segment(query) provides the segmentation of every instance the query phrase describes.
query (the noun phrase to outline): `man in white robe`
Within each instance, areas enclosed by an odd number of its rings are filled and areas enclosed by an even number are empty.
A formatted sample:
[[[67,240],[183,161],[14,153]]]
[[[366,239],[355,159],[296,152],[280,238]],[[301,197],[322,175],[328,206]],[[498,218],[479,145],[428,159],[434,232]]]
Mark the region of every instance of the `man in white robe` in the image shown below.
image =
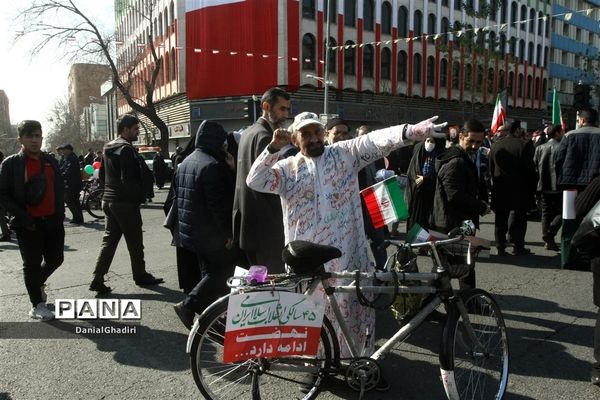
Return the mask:
[[[325,266],[327,271],[372,271],[367,249],[368,243],[365,237],[357,174],[360,169],[413,140],[423,140],[429,136],[445,137],[443,133],[435,132],[446,124],[434,125],[437,116],[415,125],[405,124],[374,131],[354,139],[335,143],[324,147],[324,128],[314,113],[304,112],[297,115],[291,128],[293,133],[280,129],[274,131],[272,141],[254,162],[245,183],[252,189],[260,192],[280,194],[281,199],[286,243],[295,240],[304,240],[340,248],[343,257],[328,262]],[[364,350],[364,355],[370,355],[374,347],[375,314],[373,309],[361,306],[355,294],[335,294],[337,301],[359,351]],[[346,343],[331,310],[327,306],[326,313],[337,332],[343,358],[350,356]],[[293,140],[300,151],[297,155],[280,160],[279,151]],[[351,283],[337,281],[332,284],[338,285]]]

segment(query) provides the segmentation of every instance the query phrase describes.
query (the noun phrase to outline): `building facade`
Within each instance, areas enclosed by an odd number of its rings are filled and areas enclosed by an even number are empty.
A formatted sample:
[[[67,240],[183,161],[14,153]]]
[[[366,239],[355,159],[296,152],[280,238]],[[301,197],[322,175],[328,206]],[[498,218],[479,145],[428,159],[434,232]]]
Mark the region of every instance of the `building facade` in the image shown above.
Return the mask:
[[[215,119],[231,131],[250,124],[246,101],[273,86],[282,86],[292,93],[292,115],[302,111],[322,112],[326,101],[329,113],[349,120],[352,124],[386,125],[401,122],[414,122],[435,114],[452,123],[460,123],[472,116],[490,122],[496,97],[501,96],[509,118],[523,119],[532,130],[550,116],[548,95],[556,83],[552,79],[555,69],[550,64],[554,6],[544,0],[434,0],[277,0],[159,1],[150,25],[133,11],[146,2],[131,0],[117,14],[118,36],[124,38],[119,61],[122,69],[138,58],[144,60],[136,72],[143,76],[149,72],[143,65],[151,65],[145,38],[151,37],[164,66],[155,93],[156,105],[172,133],[170,151],[192,134],[203,119]],[[324,85],[327,80],[329,96],[324,100]],[[128,110],[127,104],[120,103],[119,113]],[[143,87],[139,85],[138,96],[143,96]]]
[[[79,63],[72,64],[68,77],[68,86],[69,110],[78,117],[83,113],[83,108],[91,104],[100,100],[100,87],[111,75],[109,65]]]

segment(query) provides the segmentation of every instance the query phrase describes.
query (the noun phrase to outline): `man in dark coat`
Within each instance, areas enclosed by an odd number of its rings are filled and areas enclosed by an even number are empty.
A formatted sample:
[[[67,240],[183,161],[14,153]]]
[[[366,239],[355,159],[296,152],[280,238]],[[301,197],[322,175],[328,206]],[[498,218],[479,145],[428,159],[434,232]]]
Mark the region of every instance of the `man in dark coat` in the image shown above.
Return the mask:
[[[156,152],[153,159],[153,170],[154,178],[156,185],[159,189],[163,189],[168,173],[168,168],[163,156],[160,152]]]
[[[78,158],[74,152],[71,144],[67,144],[63,146],[63,161],[60,166],[60,170],[65,187],[65,193],[64,200],[72,215],[71,224],[82,224],[84,223],[80,200],[80,193],[82,189],[81,170]]]
[[[281,126],[288,116],[290,108],[290,94],[279,88],[271,88],[261,97],[262,116],[242,134],[238,150],[237,171],[233,212],[234,240],[245,253],[251,265],[264,265],[268,267],[270,273],[283,273],[284,269],[281,253],[284,245],[284,232],[282,211],[280,199],[278,195],[257,192],[247,187],[246,178],[253,163],[271,141],[273,136],[273,131]]]
[[[147,272],[144,257],[142,222],[140,210],[140,204],[144,202],[145,198],[143,187],[142,164],[146,165],[140,158],[131,143],[136,140],[139,134],[139,121],[134,115],[124,114],[117,121],[118,138],[106,144],[104,148],[104,162],[99,174],[105,188],[103,199],[103,210],[105,214],[105,231],[94,271],[94,277],[88,289],[101,293],[109,293],[112,289],[104,284],[104,278],[110,267],[121,236],[125,237],[130,256],[134,282],[139,286],[154,285],[164,282],[161,278],[157,278]]]
[[[479,176],[475,162],[477,152],[483,141],[485,128],[481,122],[475,119],[469,119],[464,125],[459,134],[458,144],[450,147],[436,159],[436,167],[437,175],[433,209],[433,220],[432,229],[445,233],[461,225],[463,220],[472,220],[477,228],[479,225],[479,216],[489,212],[489,207],[485,200],[487,196],[483,181]],[[461,289],[473,288],[477,285],[474,267],[468,276],[459,281]]]
[[[491,207],[495,213],[495,238],[499,256],[506,255],[507,238],[506,236],[509,231],[509,217],[512,210],[514,214],[513,223],[510,230],[510,235],[514,244],[513,255],[520,255],[527,254],[531,251],[524,246],[527,223],[527,212],[534,202],[533,198],[537,181],[537,176],[533,160],[534,150],[532,142],[524,138],[524,131],[521,127],[520,121],[516,120],[511,124],[509,134],[506,138],[492,145],[489,160],[489,167],[492,180],[492,188]]]
[[[22,147],[20,152],[5,159],[0,166],[0,206],[12,215],[10,226],[16,233],[22,260],[25,285],[33,308],[29,313],[31,318],[43,320],[53,319],[54,315],[46,306],[45,282],[64,261],[64,184],[61,177],[58,164],[54,157],[41,151],[42,137],[41,123],[33,120],[25,120],[18,125],[18,140]]]
[[[554,239],[562,223],[562,194],[557,188],[555,162],[563,132],[561,125],[556,125],[547,132],[547,141],[535,148],[534,161],[538,175],[537,191],[540,192],[542,232],[542,238],[545,244],[545,248],[549,250],[559,251],[559,248]]]
[[[202,279],[183,301],[174,306],[176,312],[186,327],[190,329],[193,322],[194,313],[200,314],[214,301],[228,292],[227,279],[233,274],[234,268],[233,256],[232,213],[234,182],[233,172],[226,162],[227,155],[223,149],[227,133],[220,124],[205,120],[198,129],[195,140],[196,150],[182,161],[176,173],[176,186],[177,222],[174,234],[175,244],[195,254],[201,270]]]
[[[594,110],[590,108],[585,108],[579,111],[578,118],[578,123],[580,128],[567,132],[560,144],[556,159],[556,165],[557,183],[559,187],[567,189],[572,188],[582,191],[587,186],[594,176],[600,174],[600,129],[597,125],[598,121],[598,113]]]

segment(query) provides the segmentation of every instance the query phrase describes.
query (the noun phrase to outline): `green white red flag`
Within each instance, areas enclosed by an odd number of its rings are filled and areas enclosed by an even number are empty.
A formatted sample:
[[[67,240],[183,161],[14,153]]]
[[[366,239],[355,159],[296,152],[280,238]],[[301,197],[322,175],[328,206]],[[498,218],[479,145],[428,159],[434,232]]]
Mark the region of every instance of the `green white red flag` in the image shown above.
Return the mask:
[[[563,131],[566,131],[566,124],[562,116],[562,114],[559,100],[558,95],[556,91],[556,88],[553,88],[553,95],[552,118],[552,124],[555,125],[561,124]]]
[[[492,122],[491,127],[491,132],[495,134],[501,126],[505,123],[506,113],[501,101],[500,95],[498,94],[494,110]]]
[[[375,229],[383,227],[387,224],[408,218],[408,210],[405,202],[403,193],[395,175],[387,179],[374,185],[364,189],[361,192]]]

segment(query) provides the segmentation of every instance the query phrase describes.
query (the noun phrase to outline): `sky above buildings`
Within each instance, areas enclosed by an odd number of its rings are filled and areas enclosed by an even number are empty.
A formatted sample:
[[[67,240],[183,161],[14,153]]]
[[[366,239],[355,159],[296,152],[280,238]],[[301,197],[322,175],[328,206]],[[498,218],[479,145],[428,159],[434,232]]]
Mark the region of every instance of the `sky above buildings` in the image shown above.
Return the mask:
[[[0,90],[4,90],[8,97],[9,101],[11,123],[15,124],[25,119],[33,119],[40,120],[43,126],[48,124],[48,119],[51,109],[58,99],[66,99],[68,87],[68,75],[70,67],[70,61],[64,59],[65,49],[60,47],[52,46],[37,54],[31,54],[34,41],[26,37],[22,37],[15,43],[15,39],[23,29],[23,23],[16,18],[20,12],[30,4],[30,0],[11,2],[3,2],[0,17],[0,52],[2,59],[0,66]],[[91,18],[102,26],[109,29],[114,25],[113,1],[103,0],[75,0],[76,4]],[[61,23],[66,22],[63,17],[59,19]]]

